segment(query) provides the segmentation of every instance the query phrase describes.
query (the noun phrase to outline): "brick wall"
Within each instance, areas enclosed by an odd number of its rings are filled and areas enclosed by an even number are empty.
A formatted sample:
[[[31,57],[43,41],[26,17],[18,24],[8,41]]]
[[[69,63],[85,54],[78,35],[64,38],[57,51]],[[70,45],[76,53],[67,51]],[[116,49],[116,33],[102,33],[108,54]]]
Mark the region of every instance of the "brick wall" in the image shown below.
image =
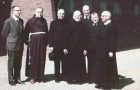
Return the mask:
[[[52,13],[51,0],[13,0],[12,5],[12,6],[15,5],[19,5],[22,11],[22,12],[20,17],[24,20],[24,26],[26,24],[27,20],[33,16],[34,12],[37,7],[41,7],[45,10],[44,11],[43,15],[46,20],[47,20],[47,22],[49,27],[51,20],[52,22],[53,16],[52,18]]]

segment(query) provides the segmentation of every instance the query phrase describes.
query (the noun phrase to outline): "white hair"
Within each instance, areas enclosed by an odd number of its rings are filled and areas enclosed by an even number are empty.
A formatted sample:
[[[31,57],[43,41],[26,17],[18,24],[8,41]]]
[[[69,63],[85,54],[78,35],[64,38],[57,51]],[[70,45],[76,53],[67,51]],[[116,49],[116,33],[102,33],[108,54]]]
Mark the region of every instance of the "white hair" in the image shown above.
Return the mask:
[[[74,11],[73,16],[77,15],[81,15],[81,12],[79,10],[75,10],[77,11]]]
[[[110,17],[108,18],[111,18],[111,13],[108,11],[103,11],[101,15],[105,15]]]

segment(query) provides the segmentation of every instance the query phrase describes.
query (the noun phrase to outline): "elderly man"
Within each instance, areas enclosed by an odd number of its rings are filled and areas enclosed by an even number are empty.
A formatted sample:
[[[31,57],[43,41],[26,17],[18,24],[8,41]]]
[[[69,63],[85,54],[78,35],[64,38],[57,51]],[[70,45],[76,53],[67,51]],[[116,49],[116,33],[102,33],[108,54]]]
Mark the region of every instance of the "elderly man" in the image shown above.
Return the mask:
[[[86,40],[87,34],[86,25],[80,21],[81,19],[81,12],[79,11],[75,11],[73,14],[73,20],[68,24],[68,28],[66,33],[65,35],[64,52],[67,57],[67,72],[68,70],[67,75],[67,79],[69,84],[74,83],[81,83],[81,81],[85,78],[86,72],[85,62],[85,58],[84,54],[85,56],[87,52],[86,44],[87,38]]]
[[[28,46],[26,61],[26,76],[29,77],[31,85],[32,84],[34,84],[36,82],[42,82],[44,78],[44,73],[46,57],[46,49],[48,41],[48,29],[46,19],[43,18],[43,8],[39,7],[35,9],[35,13],[33,17],[28,20],[26,24],[25,28],[24,32],[25,30],[26,43]]]
[[[82,9],[83,13],[83,15],[81,21],[86,24],[90,24],[89,23],[91,20],[90,9],[88,5],[84,5]]]
[[[116,60],[116,56],[115,51],[116,53],[116,48],[118,37],[118,33],[116,28],[114,24],[112,23],[111,18],[111,13],[108,11],[103,11],[101,15],[101,20],[102,18],[103,25],[100,26],[100,29],[97,35],[96,47],[96,51],[95,60],[93,67],[93,73],[95,73],[92,78],[93,80],[97,85],[96,87],[99,88],[106,88],[110,85],[114,84],[118,84],[119,81],[118,76]]]
[[[54,55],[55,72],[55,81],[56,83],[60,82],[61,78],[60,77],[60,61],[62,61],[62,75],[64,79],[66,75],[65,69],[66,71],[66,64],[64,59],[64,55],[65,56],[63,52],[63,49],[64,45],[63,47],[64,39],[65,32],[66,30],[67,20],[64,19],[65,13],[66,12],[62,9],[59,9],[57,13],[57,15],[58,19],[52,21],[50,25],[49,36],[49,43],[50,51],[53,51]]]
[[[16,83],[23,84],[25,83],[21,82],[20,77],[20,73],[22,60],[23,50],[23,21],[20,17],[19,19],[21,11],[21,10],[19,6],[13,6],[12,9],[12,17],[8,18],[4,23],[2,34],[3,41],[4,40],[6,40],[6,48],[8,51],[8,76],[9,84],[13,86],[17,85],[16,84]]]
[[[92,83],[92,75],[96,73],[93,73],[92,70],[94,65],[95,57],[95,51],[96,47],[95,49],[96,41],[96,37],[99,30],[101,24],[102,24],[99,20],[99,18],[98,13],[94,12],[91,14],[91,20],[89,24],[87,25],[88,29],[87,28],[88,34],[88,38],[87,36],[88,41],[87,45],[88,43],[88,47],[87,51],[88,49],[87,53],[88,65],[88,75],[89,83]]]

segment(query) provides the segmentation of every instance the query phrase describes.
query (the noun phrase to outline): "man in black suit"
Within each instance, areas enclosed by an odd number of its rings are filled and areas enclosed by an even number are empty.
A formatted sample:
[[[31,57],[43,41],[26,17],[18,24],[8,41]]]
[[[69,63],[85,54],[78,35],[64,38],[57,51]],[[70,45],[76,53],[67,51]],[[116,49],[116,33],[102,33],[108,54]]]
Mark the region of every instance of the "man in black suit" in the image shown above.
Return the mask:
[[[91,20],[90,7],[88,5],[84,5],[82,9],[83,13],[81,20],[82,22],[86,24],[86,29],[90,28],[87,26],[91,25],[89,24],[93,22]],[[87,67],[86,71],[88,74],[88,60],[87,58],[85,64],[86,62],[86,69]]]
[[[86,24],[89,24],[90,20],[91,21],[90,8],[88,5],[84,5],[82,9],[83,13],[83,15],[81,19],[82,22]]]
[[[63,42],[66,29],[67,20],[64,19],[65,13],[63,9],[59,9],[57,13],[58,19],[52,21],[50,25],[49,36],[49,43],[50,51],[53,51],[54,55],[55,72],[55,81],[56,83],[60,82],[61,78],[60,77],[60,61],[62,61],[62,75],[64,79],[66,74],[65,69],[66,67],[65,66],[66,64],[65,63],[63,49]]]
[[[12,17],[8,18],[4,23],[2,34],[3,41],[2,39],[2,41],[3,43],[5,39],[6,41],[6,48],[8,51],[8,76],[9,84],[13,86],[15,86],[18,82],[19,84],[23,84],[25,83],[21,82],[20,77],[20,73],[22,60],[23,50],[23,20],[20,18],[19,18],[21,11],[20,7],[18,6],[13,6],[12,9]]]
[[[92,74],[94,74],[92,71],[93,65],[94,67],[95,55],[95,51],[96,37],[99,30],[99,28],[101,24],[101,22],[99,22],[99,18],[98,13],[94,12],[91,14],[91,20],[89,24],[87,25],[88,29],[87,28],[88,32],[88,49],[87,53],[88,65],[88,75],[89,83],[92,83]]]

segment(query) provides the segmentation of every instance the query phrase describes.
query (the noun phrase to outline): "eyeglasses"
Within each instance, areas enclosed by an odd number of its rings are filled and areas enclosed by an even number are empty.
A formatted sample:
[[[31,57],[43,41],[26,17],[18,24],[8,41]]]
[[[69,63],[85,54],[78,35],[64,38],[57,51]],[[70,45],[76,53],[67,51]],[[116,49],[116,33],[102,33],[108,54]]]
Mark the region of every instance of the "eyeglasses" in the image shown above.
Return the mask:
[[[13,10],[16,11],[22,11],[20,10]]]

